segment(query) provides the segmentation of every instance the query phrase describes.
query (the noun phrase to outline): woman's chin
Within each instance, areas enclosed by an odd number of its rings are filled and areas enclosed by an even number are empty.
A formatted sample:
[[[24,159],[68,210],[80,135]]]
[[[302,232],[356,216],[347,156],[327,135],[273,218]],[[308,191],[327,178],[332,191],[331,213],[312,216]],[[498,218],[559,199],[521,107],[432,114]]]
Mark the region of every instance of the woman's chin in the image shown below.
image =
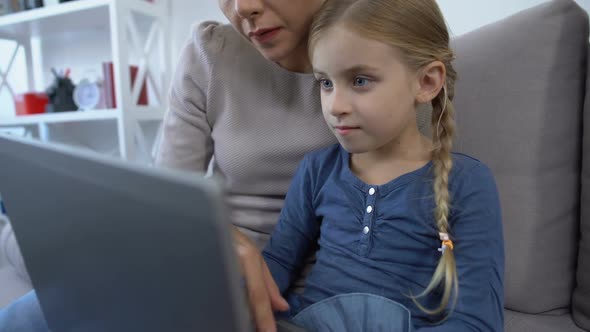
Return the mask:
[[[303,62],[300,59],[301,55],[296,53],[293,47],[290,47],[290,42],[283,40],[271,46],[271,45],[266,46],[264,45],[254,44],[254,46],[263,57],[272,62],[275,63],[284,68],[291,71],[295,71],[302,70],[302,68],[298,68],[299,64]],[[306,52],[303,56],[307,56]]]
[[[286,59],[288,54],[289,54],[289,50],[285,49],[285,47],[279,44],[280,45],[266,46],[254,44],[255,47],[263,57],[272,62],[279,64]]]

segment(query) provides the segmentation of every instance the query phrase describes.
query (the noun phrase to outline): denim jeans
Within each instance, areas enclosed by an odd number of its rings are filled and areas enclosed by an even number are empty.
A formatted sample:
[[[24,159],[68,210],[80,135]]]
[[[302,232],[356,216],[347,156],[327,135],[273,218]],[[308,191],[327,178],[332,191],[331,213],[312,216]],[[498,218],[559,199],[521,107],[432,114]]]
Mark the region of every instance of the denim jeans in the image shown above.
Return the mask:
[[[40,306],[35,292],[31,291],[4,309],[0,310],[0,332],[50,332]]]
[[[291,319],[292,323],[304,329],[308,332],[387,332],[412,332],[414,329],[412,324],[410,311],[404,306],[394,301],[377,295],[360,293],[338,295],[313,304],[299,312]]]
[[[335,296],[311,305],[297,314],[291,319],[292,323],[303,328],[308,332],[362,332],[413,332],[410,311],[402,305],[386,298],[370,294],[354,293]],[[51,332],[48,327],[34,291],[33,290],[6,308],[0,311],[0,332]]]

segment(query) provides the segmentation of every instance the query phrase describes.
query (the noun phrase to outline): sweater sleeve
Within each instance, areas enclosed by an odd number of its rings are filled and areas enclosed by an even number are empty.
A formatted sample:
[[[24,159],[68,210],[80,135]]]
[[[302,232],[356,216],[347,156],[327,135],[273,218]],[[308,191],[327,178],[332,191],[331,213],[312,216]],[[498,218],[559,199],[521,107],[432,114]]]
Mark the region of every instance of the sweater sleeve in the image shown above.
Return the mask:
[[[213,154],[213,142],[211,136],[212,130],[207,110],[207,98],[211,77],[211,73],[215,56],[219,51],[223,42],[222,37],[216,30],[219,24],[212,22],[205,22],[195,28],[191,37],[181,52],[169,92],[169,107],[164,118],[160,142],[158,144],[156,159],[156,166],[190,171],[205,172]]]
[[[454,189],[450,223],[459,283],[459,293],[456,306],[448,319],[439,325],[420,328],[418,332],[483,331],[488,332],[503,331],[504,313],[503,315],[504,297],[503,281],[504,277],[504,248],[500,205],[496,185],[490,170],[484,164],[479,164],[461,178],[459,186]]]
[[[314,245],[319,235],[320,225],[313,208],[313,178],[311,174],[312,169],[307,156],[299,166],[286,196],[285,204],[281,212],[278,223],[274,230],[268,243],[263,251],[263,256],[270,271],[282,294],[288,289],[291,283],[298,275]]]

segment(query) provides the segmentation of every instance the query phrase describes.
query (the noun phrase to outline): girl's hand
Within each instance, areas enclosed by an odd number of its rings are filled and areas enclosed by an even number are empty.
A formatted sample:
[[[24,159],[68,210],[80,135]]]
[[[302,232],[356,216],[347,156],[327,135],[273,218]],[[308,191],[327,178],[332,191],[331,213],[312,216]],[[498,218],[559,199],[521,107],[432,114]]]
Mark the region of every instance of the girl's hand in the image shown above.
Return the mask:
[[[282,297],[278,288],[260,252],[254,243],[246,236],[240,232],[237,228],[233,227],[234,243],[239,259],[240,263],[241,272],[246,282],[247,292],[251,313],[256,325],[257,331],[272,332],[276,332],[276,323],[274,317],[273,311],[285,311],[289,309],[287,301]]]

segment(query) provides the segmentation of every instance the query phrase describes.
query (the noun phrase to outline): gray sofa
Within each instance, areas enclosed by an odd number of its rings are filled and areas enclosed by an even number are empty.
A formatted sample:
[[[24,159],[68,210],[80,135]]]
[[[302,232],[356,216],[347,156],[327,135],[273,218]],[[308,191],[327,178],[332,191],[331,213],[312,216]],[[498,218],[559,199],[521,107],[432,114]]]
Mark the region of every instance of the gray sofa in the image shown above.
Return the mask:
[[[562,332],[590,330],[590,85],[588,81],[588,46],[589,38],[587,14],[573,0],[555,0],[525,11],[458,38],[454,42],[457,58],[456,64],[460,79],[457,85],[456,101],[458,132],[457,150],[476,156],[491,167],[498,184],[503,212],[506,259],[505,287],[506,331],[557,331]]]
[[[476,156],[490,166],[496,177],[502,202],[506,245],[506,312],[505,331],[526,331],[545,332],[590,331],[590,83],[588,79],[588,16],[572,0],[556,0],[525,11],[455,39],[453,43],[457,54],[456,64],[460,77],[457,87],[456,103],[459,132],[457,150]],[[4,236],[0,236],[0,307],[30,289],[24,270],[15,252],[7,252],[7,242],[11,241],[10,230],[5,227]]]

